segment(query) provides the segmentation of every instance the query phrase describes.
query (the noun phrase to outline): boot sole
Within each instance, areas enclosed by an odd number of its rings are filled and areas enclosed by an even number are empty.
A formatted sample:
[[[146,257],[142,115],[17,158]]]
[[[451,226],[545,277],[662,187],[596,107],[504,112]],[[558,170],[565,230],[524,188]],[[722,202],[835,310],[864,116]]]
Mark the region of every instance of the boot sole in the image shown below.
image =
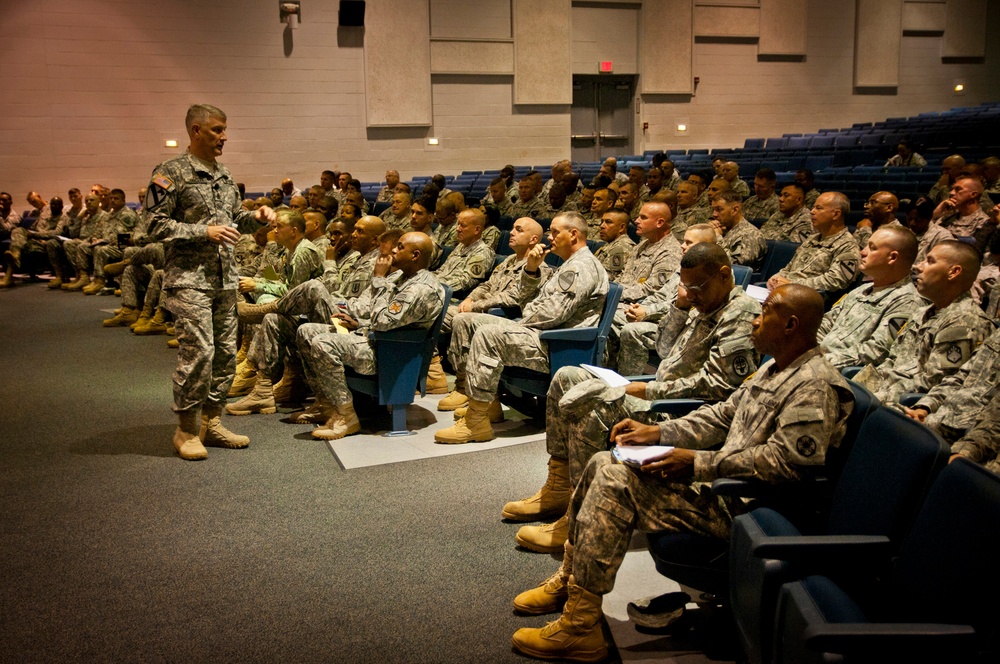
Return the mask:
[[[501,511],[502,518],[512,521],[519,522],[529,522],[547,520],[552,518],[557,519],[563,516],[568,508],[568,502],[565,507],[540,512],[533,514],[518,513],[510,512],[505,509]]]
[[[605,660],[608,654],[608,650],[606,644],[601,650],[576,653],[554,653],[543,651],[538,651],[520,644],[515,640],[512,642],[515,650],[534,658],[550,660],[562,660],[586,662],[600,662]]]
[[[533,552],[548,554],[560,553],[564,551],[564,544],[546,546],[520,537],[516,535],[515,538],[518,545]]]
[[[326,429],[317,429],[311,432],[311,436],[316,439],[329,441],[332,440],[338,440],[350,435],[360,432],[360,423],[356,426],[352,426],[342,435],[333,435],[333,433],[327,434],[318,433]]]
[[[254,414],[272,414],[277,411],[277,407],[270,407],[236,410],[232,410],[227,406],[225,411],[229,414],[235,416],[242,416]]]
[[[488,442],[495,439],[495,435],[487,437],[481,436],[477,437],[475,436],[465,440],[453,440],[441,439],[435,436],[435,442],[445,444],[462,444],[476,442]]]
[[[230,444],[220,441],[205,440],[203,443],[206,447],[210,447],[232,449],[245,449],[249,447],[249,440],[244,444]]]
[[[443,405],[440,401],[437,406],[437,410],[443,412],[448,412],[453,411],[459,408],[467,407],[468,402],[460,404],[453,405]]]

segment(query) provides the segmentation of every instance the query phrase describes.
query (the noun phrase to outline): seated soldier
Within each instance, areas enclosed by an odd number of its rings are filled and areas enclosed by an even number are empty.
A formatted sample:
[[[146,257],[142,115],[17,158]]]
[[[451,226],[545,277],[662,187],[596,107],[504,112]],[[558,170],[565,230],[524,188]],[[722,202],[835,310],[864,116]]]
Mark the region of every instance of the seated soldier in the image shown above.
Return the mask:
[[[560,569],[540,586],[519,595],[513,605],[520,613],[541,614],[563,611],[559,619],[542,628],[519,629],[512,639],[516,650],[533,657],[598,661],[608,653],[601,627],[602,596],[611,590],[635,529],[645,532],[673,531],[728,540],[732,519],[747,509],[743,502],[721,500],[709,490],[714,478],[748,478],[772,484],[797,482],[821,473],[828,450],[839,445],[854,403],[850,387],[817,348],[816,331],[823,314],[823,299],[812,289],[792,284],[772,291],[753,325],[752,340],[757,352],[775,357],[722,403],[707,405],[682,418],[648,426],[627,418],[612,427],[611,442],[620,445],[670,444],[675,449],[636,468],[615,462],[611,452],[598,452],[587,465],[569,506],[569,535]],[[721,450],[707,450],[722,443]]]
[[[465,293],[478,285],[484,278],[493,265],[495,252],[483,243],[481,238],[485,224],[485,215],[478,209],[468,209],[458,214],[455,233],[457,245],[444,261],[443,265],[433,273],[440,282],[451,286],[454,293]]]
[[[514,203],[510,215],[516,218],[522,217],[539,218],[546,205],[546,201],[540,196],[535,187],[535,178],[526,176],[520,180],[518,187],[518,200]]]
[[[907,212],[905,225],[913,231],[918,241],[918,252],[915,263],[923,262],[928,251],[939,242],[946,240],[952,240],[957,239],[951,232],[937,224],[932,224],[931,219],[936,206],[932,200],[926,197],[920,197],[912,204]]]
[[[930,304],[916,310],[894,341],[887,358],[879,364],[867,364],[853,379],[868,388],[885,404],[895,403],[902,394],[910,392],[927,392],[944,378],[957,372],[992,331],[992,323],[974,303],[969,292],[979,268],[979,255],[975,248],[962,242],[948,241],[935,246],[924,261],[914,267],[916,289]]]
[[[787,283],[798,283],[828,293],[834,293],[849,288],[857,278],[860,255],[859,248],[844,224],[850,207],[848,198],[839,192],[827,192],[820,195],[810,213],[814,233],[801,244],[788,264],[769,279],[767,283],[768,290]]]
[[[504,366],[519,366],[538,371],[549,371],[547,347],[538,337],[540,330],[595,326],[600,319],[608,289],[607,275],[586,245],[586,223],[579,214],[571,212],[555,217],[550,228],[551,252],[565,260],[543,284],[540,267],[548,250],[541,243],[528,252],[519,287],[523,316],[518,322],[481,313],[460,313],[454,317],[449,359],[456,370],[455,390],[438,404],[438,410],[449,411],[468,405],[468,412],[454,426],[438,432],[434,440],[444,443],[462,443],[491,440],[494,436],[490,421],[490,409],[498,410],[497,389]]]
[[[734,283],[729,257],[718,244],[704,243],[692,246],[682,259],[677,297],[660,324],[657,348],[662,359],[652,382],[633,382],[622,388],[612,388],[585,369],[572,366],[562,367],[553,378],[546,398],[546,435],[550,474],[543,489],[530,498],[505,504],[503,517],[524,522],[542,518],[541,510],[560,517],[554,524],[521,527],[516,537],[518,544],[531,550],[547,553],[560,552],[568,534],[568,522],[564,513],[572,488],[576,486],[590,457],[608,448],[608,433],[614,424],[628,417],[648,423],[667,418],[648,409],[654,399],[691,397],[715,401],[725,400],[756,368],[760,360],[750,341],[753,320],[760,314],[761,306]]]
[[[314,244],[320,252],[322,256],[326,256],[327,251],[330,247],[330,241],[326,231],[327,227],[327,219],[322,213],[316,210],[307,210],[303,215],[305,222],[305,228],[304,239],[308,240]]]
[[[720,176],[728,182],[730,190],[734,191],[740,195],[743,201],[750,195],[750,189],[747,183],[739,177],[739,168],[737,163],[732,161],[727,161],[722,166]]]
[[[94,279],[90,284],[82,289],[83,294],[90,295],[101,292],[106,286],[106,278],[103,267],[107,264],[121,260],[124,256],[123,250],[119,245],[119,237],[123,235],[130,235],[140,222],[138,215],[126,206],[124,190],[115,188],[110,191],[110,204],[107,221],[108,229],[106,237],[107,242],[94,247],[93,252]]]
[[[331,403],[335,410],[325,424],[311,433],[314,438],[325,440],[338,439],[360,431],[360,422],[353,407],[353,398],[344,374],[344,365],[349,366],[360,374],[374,375],[377,371],[374,349],[368,337],[368,331],[385,331],[402,328],[430,328],[445,305],[443,288],[434,276],[426,270],[431,255],[431,241],[425,234],[410,232],[401,237],[391,257],[380,257],[375,264],[371,286],[371,306],[369,318],[357,319],[342,313],[336,316],[351,333],[343,334],[330,330],[330,325],[308,323],[301,326],[296,334],[299,351],[307,370],[306,374],[317,397]],[[398,274],[390,276],[391,268],[398,268]]]
[[[914,151],[912,143],[908,140],[904,139],[899,141],[897,145],[897,153],[889,158],[884,165],[885,168],[906,166],[907,167],[923,167],[927,165],[926,160],[920,155]]]
[[[0,194],[0,216],[3,211],[3,201],[6,196],[8,210],[3,223],[5,229],[8,221],[14,223],[10,230],[10,244],[4,256],[6,269],[3,278],[0,282],[0,289],[13,286],[13,270],[23,265],[33,271],[37,262],[28,257],[33,255],[39,258],[46,257],[47,251],[44,242],[54,237],[59,226],[69,223],[63,212],[63,200],[53,196],[48,207],[50,214],[36,217],[29,228],[20,226],[20,217],[9,211],[10,194]]]
[[[376,198],[376,202],[392,202],[395,191],[395,187],[399,184],[400,180],[398,171],[391,169],[386,171],[385,176],[386,185],[381,188]]]
[[[980,411],[974,425],[964,436],[951,446],[952,458],[962,457],[984,466],[988,470],[1000,476],[1000,394],[996,394],[984,409]]]
[[[572,161],[565,159],[554,163],[551,167],[551,177],[544,185],[542,189],[543,196],[547,196],[551,189],[556,184],[562,184],[564,176],[572,171]]]
[[[689,173],[686,181],[695,184],[698,190],[698,199],[696,204],[700,207],[710,209],[711,207],[711,201],[707,189],[709,183],[713,180],[714,176],[709,170],[700,170]]]
[[[636,232],[641,239],[626,260],[623,270],[618,280],[623,286],[619,307],[622,312],[627,304],[639,301],[660,289],[678,269],[682,252],[679,244],[670,231],[671,215],[668,205],[657,201],[652,201],[643,205],[636,222]]]
[[[868,239],[874,231],[886,225],[903,226],[896,220],[896,212],[900,206],[897,197],[890,192],[880,191],[871,195],[864,205],[864,217],[857,224],[854,237],[859,247],[863,249],[868,243]]]
[[[804,192],[804,201],[807,209],[811,209],[815,204],[821,192],[815,186],[815,179],[813,171],[809,169],[801,169],[796,172],[794,181],[800,185]]]
[[[566,188],[562,183],[558,183],[550,188],[546,194],[546,204],[540,212],[539,217],[545,219],[551,219],[563,212],[571,209],[567,204],[568,197]]]
[[[496,253],[498,245],[500,240],[501,232],[497,225],[500,220],[500,215],[498,210],[491,206],[480,206],[477,208],[484,216],[484,226],[482,238],[484,244]]]
[[[639,191],[636,185],[631,182],[627,182],[619,187],[619,195],[614,208],[628,213],[630,220],[634,221],[638,216],[642,205],[639,200]]]
[[[260,304],[277,300],[291,288],[322,275],[325,256],[314,244],[305,238],[305,220],[303,215],[289,208],[276,211],[277,220],[274,229],[276,241],[285,251],[280,269],[275,269],[276,274],[265,273],[261,278],[239,277],[239,292],[253,294],[256,302]]]
[[[827,358],[837,369],[879,363],[887,357],[890,348],[903,326],[917,308],[924,306],[911,281],[911,272],[916,254],[917,244],[912,232],[901,226],[887,224],[870,236],[867,245],[861,252],[860,271],[871,279],[871,283],[864,283],[837,301],[825,316],[820,328],[820,341]]]
[[[101,200],[100,195],[92,193],[85,198],[85,211],[81,217],[79,234],[77,238],[66,240],[62,245],[62,249],[77,275],[76,279],[70,283],[64,283],[61,288],[68,291],[80,291],[90,284],[92,269],[92,258],[94,246],[109,242],[108,232],[110,227],[107,221],[108,213],[100,207]]]
[[[903,407],[904,413],[921,422],[936,432],[949,443],[953,443],[964,435],[976,422],[990,403],[991,399],[1000,391],[1000,329],[997,329],[982,343],[969,360],[956,373],[945,377],[926,394],[911,408]]]
[[[677,205],[677,211],[672,221],[672,232],[678,241],[682,241],[685,230],[691,226],[708,221],[711,215],[711,209],[697,205],[700,193],[697,183],[684,181],[679,184],[676,191]]]
[[[13,229],[21,226],[21,215],[12,209],[13,199],[12,195],[8,192],[0,192],[0,240],[10,239]]]
[[[755,270],[762,264],[767,249],[767,245],[760,231],[744,218],[742,211],[742,203],[738,193],[730,191],[724,191],[712,199],[712,212],[711,221],[719,236],[718,244],[725,250],[734,264],[743,265]]]
[[[762,168],[757,171],[754,180],[754,195],[746,199],[743,203],[743,214],[748,220],[768,219],[779,210],[779,199],[775,193],[776,175],[771,168]]]
[[[605,244],[597,248],[593,255],[601,262],[608,275],[609,280],[617,281],[625,266],[626,261],[635,248],[635,243],[628,234],[629,216],[622,210],[611,210],[603,215],[599,233],[600,238]]]
[[[765,240],[786,241],[801,243],[812,233],[810,214],[811,207],[804,206],[805,192],[801,185],[797,183],[792,183],[783,187],[778,198],[778,210],[760,227],[761,233]]]
[[[386,225],[387,229],[398,228],[405,232],[409,232],[411,209],[411,195],[404,193],[393,194],[390,207],[383,211],[380,217]]]
[[[456,234],[457,230],[457,212],[452,201],[445,199],[438,199],[435,205],[435,219],[437,223],[434,233],[431,237],[440,247],[452,246],[456,246],[458,242]]]
[[[679,272],[671,276],[667,283],[655,293],[645,298],[640,302],[629,304],[624,311],[625,323],[621,330],[619,338],[618,371],[624,375],[636,375],[643,374],[649,358],[649,352],[655,350],[657,345],[658,327],[657,323],[671,307],[677,295]],[[717,243],[718,238],[714,228],[707,224],[696,224],[687,228],[681,247],[683,256],[693,246],[700,243]]]
[[[934,211],[931,222],[935,223],[951,232],[957,238],[971,238],[980,252],[984,252],[989,243],[990,237],[997,227],[997,220],[990,217],[980,206],[980,200],[983,194],[983,185],[979,180],[968,177],[959,177],[953,185],[949,196],[940,202]]]
[[[507,189],[504,179],[498,176],[492,180],[489,186],[487,194],[483,201],[483,205],[490,205],[496,207],[502,216],[512,216],[512,203],[510,199],[507,195]]]
[[[583,215],[588,227],[587,240],[595,240],[599,239],[599,229],[605,213],[613,209],[617,199],[617,194],[612,190],[605,188],[600,188],[595,190],[589,210],[589,214]]]

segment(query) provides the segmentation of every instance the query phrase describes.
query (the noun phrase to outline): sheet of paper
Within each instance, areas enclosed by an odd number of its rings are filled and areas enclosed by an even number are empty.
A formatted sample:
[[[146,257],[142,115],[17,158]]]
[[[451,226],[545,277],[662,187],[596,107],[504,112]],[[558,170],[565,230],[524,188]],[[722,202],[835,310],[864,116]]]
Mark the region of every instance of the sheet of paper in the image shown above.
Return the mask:
[[[586,364],[581,364],[580,366],[599,378],[603,379],[610,387],[622,387],[627,385],[631,382],[613,370]]]
[[[657,445],[645,446],[619,445],[612,449],[613,454],[618,460],[627,465],[640,466],[652,459],[668,454],[674,450],[673,446],[665,446]]]
[[[278,274],[274,267],[270,265],[265,267],[263,273],[263,277],[270,281],[281,281],[282,279]]]
[[[768,288],[752,285],[747,285],[746,294],[752,298],[763,304],[763,303],[767,298],[769,294]]]

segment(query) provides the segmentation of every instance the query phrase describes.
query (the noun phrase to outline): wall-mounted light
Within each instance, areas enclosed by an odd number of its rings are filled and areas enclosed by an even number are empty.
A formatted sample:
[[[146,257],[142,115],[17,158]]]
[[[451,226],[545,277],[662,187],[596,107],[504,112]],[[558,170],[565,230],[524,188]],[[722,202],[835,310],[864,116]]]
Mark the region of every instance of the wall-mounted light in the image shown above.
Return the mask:
[[[178,144],[177,140],[171,139],[167,139],[164,144],[166,148],[177,148]]]
[[[435,138],[431,137],[433,138],[428,138],[428,145],[432,146],[436,146],[439,145],[439,138]]]
[[[682,132],[686,132],[688,127],[684,124],[678,124],[677,127],[677,131]]]
[[[959,95],[963,95],[965,92],[965,85],[963,81],[955,81],[953,88],[954,94]]]
[[[299,0],[279,0],[279,12],[280,20],[286,24],[288,28],[293,30],[297,28],[301,18],[301,8]]]

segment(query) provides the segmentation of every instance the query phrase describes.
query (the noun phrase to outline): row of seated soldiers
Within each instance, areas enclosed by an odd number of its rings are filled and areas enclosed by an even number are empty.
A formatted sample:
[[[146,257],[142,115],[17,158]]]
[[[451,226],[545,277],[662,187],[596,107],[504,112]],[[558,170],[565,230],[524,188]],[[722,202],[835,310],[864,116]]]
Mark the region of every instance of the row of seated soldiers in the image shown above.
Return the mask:
[[[547,480],[535,495],[503,505],[502,517],[518,521],[556,520],[519,529],[516,539],[526,549],[564,554],[559,570],[537,587],[514,598],[515,609],[531,616],[561,611],[560,619],[540,629],[527,628],[514,635],[515,648],[531,656],[598,659],[607,651],[600,625],[602,595],[611,589],[632,529],[686,531],[723,538],[739,508],[710,498],[706,484],[716,477],[753,477],[771,482],[794,482],[814,474],[841,439],[854,397],[838,370],[861,366],[855,379],[873,391],[885,405],[902,409],[954,443],[953,453],[987,464],[996,461],[1000,409],[996,401],[1000,332],[969,294],[980,269],[980,254],[972,244],[953,240],[938,241],[916,265],[919,243],[914,233],[900,224],[884,224],[872,231],[855,264],[867,280],[826,310],[819,292],[786,272],[761,305],[734,283],[731,257],[716,226],[700,223],[688,227],[680,244],[671,232],[672,208],[657,200],[643,205],[635,227],[642,240],[627,258],[620,279],[624,298],[616,314],[617,366],[623,374],[644,372],[650,337],[660,361],[652,378],[615,389],[578,366],[559,369],[546,398]],[[344,375],[345,366],[367,375],[378,372],[367,331],[430,326],[446,305],[455,388],[438,406],[458,411],[456,423],[435,436],[443,444],[492,439],[492,422],[504,416],[497,399],[500,372],[508,365],[548,371],[547,352],[538,335],[541,330],[595,325],[609,287],[608,273],[587,245],[588,224],[580,214],[568,211],[553,218],[547,239],[536,219],[518,218],[509,237],[512,254],[463,298],[444,303],[438,277],[428,271],[435,243],[425,232],[383,232],[384,224],[372,216],[358,221],[352,234],[353,267],[333,291],[318,277],[295,284],[271,302],[241,305],[243,323],[257,326],[244,363],[257,375],[248,395],[228,405],[231,415],[275,412],[275,381],[294,382],[295,364],[316,398],[291,421],[316,424],[313,437],[334,440],[360,430]],[[299,213],[280,210],[274,233],[286,250],[286,276],[300,257],[311,253]],[[651,460],[637,471],[614,463],[606,449],[617,442],[662,443],[677,446],[672,455]],[[702,397],[711,404],[673,421],[649,410],[652,398]],[[845,215],[834,191],[821,195],[811,213],[818,238],[826,223],[842,229]],[[844,269],[831,255],[804,241],[798,263],[818,271],[802,280]],[[485,214],[472,208],[458,215],[460,242],[481,246]],[[725,192],[712,200],[714,221],[741,201]],[[497,305],[520,305],[522,318],[511,320],[483,313]],[[360,277],[366,258],[372,275],[364,288],[343,288],[349,279]],[[926,394],[915,406],[903,408],[898,399],[906,391]],[[549,251],[563,260],[555,268],[544,261]],[[760,367],[763,354],[775,358]]]

